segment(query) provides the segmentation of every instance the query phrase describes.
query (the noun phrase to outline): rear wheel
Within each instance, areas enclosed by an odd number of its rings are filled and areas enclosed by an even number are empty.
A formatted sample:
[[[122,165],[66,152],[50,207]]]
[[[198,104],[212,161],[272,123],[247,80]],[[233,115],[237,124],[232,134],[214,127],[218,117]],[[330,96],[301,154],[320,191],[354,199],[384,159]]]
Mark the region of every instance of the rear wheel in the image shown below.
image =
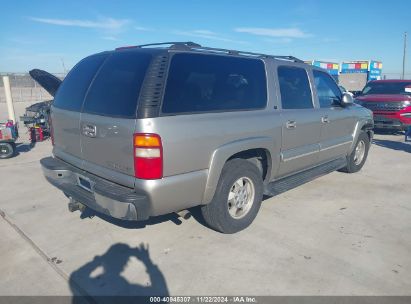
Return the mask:
[[[263,182],[261,174],[258,168],[254,164],[247,160],[241,159],[234,159],[227,162],[223,168],[217,188],[213,199],[208,205],[202,206],[201,210],[206,223],[212,228],[223,233],[234,233],[242,230],[249,226],[255,218],[259,210],[263,195]]]
[[[360,171],[363,166],[367,158],[370,145],[370,141],[367,133],[363,132],[359,134],[355,147],[352,152],[347,158],[347,166],[340,171],[342,171],[348,173],[354,173]]]
[[[3,142],[5,143],[0,143],[0,159],[6,159],[11,157],[14,156],[15,152],[15,144],[13,143],[9,143]]]

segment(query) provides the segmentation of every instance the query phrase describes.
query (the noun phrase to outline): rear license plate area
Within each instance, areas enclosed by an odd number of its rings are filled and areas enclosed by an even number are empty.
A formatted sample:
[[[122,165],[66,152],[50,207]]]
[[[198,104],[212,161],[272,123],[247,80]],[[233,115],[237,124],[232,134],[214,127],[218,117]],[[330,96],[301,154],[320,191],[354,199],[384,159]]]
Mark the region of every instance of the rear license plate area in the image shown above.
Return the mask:
[[[89,192],[92,192],[92,185],[91,181],[87,178],[82,176],[78,176],[77,180],[78,184],[78,186]]]

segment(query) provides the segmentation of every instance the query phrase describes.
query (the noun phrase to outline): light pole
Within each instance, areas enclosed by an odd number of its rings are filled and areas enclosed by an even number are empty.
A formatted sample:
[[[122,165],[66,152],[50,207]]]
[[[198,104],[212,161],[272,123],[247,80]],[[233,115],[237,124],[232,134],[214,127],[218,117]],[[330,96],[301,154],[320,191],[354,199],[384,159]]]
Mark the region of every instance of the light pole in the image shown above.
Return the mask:
[[[405,32],[404,35],[404,42],[403,59],[402,75],[402,79],[405,79],[405,72],[406,56],[407,39],[407,32]]]

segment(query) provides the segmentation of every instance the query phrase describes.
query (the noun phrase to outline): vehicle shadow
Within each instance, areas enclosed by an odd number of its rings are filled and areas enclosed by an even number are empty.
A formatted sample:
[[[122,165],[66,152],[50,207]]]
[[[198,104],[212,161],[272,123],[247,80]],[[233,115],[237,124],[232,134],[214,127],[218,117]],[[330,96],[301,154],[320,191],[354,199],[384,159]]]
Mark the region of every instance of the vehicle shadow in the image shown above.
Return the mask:
[[[154,264],[150,257],[148,244],[146,247],[142,242],[139,246],[133,248],[126,244],[122,243],[116,243],[109,248],[103,255],[97,255],[90,261],[71,273],[69,280],[69,285],[73,295],[72,303],[97,302],[97,303],[112,302],[117,302],[118,298],[111,298],[121,296],[120,302],[136,302],[135,296],[167,296],[169,293],[165,278],[158,266]],[[128,265],[132,256],[140,262],[144,264],[146,272],[149,278],[149,282],[144,285],[130,283],[122,274],[123,271],[134,266],[133,264]]]
[[[381,128],[382,129],[374,128],[374,133],[380,135],[391,135],[400,136],[398,135],[404,136],[404,131],[394,130],[389,129],[385,129]]]
[[[21,153],[25,153],[29,152],[35,147],[35,143],[16,143],[16,153],[17,155]]]
[[[109,216],[98,212],[93,210],[89,208],[87,208],[81,213],[80,218],[82,219],[91,218],[95,216],[105,221],[120,227],[127,229],[142,229],[147,226],[159,224],[165,222],[170,221],[177,225],[181,225],[182,223],[177,214],[173,213],[168,214],[160,216],[151,217],[147,220],[143,221],[130,221],[118,219]]]
[[[402,142],[387,140],[374,139],[373,142],[374,144],[378,146],[395,150],[400,151],[404,151],[410,153],[411,153],[411,144],[407,144],[403,142]]]

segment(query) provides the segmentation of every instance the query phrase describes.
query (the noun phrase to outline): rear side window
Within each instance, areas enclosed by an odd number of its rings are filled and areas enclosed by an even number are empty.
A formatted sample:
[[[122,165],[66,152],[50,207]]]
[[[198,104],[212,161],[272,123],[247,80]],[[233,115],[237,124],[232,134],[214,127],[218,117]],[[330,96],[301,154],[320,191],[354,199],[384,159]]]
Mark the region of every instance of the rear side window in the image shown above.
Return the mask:
[[[173,113],[206,112],[232,110],[260,109],[266,106],[267,99],[265,69],[264,64],[261,60],[214,55],[188,54],[177,54],[172,57],[162,108],[162,113]]]
[[[310,86],[307,73],[305,69],[301,68],[294,67],[288,66],[280,66],[278,69],[278,75],[280,87],[282,106],[283,109],[304,109],[313,108],[312,97]]]
[[[59,108],[72,111],[80,111],[84,100],[85,95],[93,78],[99,67],[100,67],[107,55],[94,55],[86,58],[79,62],[70,72],[63,81],[58,90],[54,99],[53,105]]]
[[[137,103],[140,91],[151,57],[149,54],[136,52],[118,52],[111,55],[105,62],[92,83],[84,104],[83,112],[100,115],[129,118],[135,118]]]

